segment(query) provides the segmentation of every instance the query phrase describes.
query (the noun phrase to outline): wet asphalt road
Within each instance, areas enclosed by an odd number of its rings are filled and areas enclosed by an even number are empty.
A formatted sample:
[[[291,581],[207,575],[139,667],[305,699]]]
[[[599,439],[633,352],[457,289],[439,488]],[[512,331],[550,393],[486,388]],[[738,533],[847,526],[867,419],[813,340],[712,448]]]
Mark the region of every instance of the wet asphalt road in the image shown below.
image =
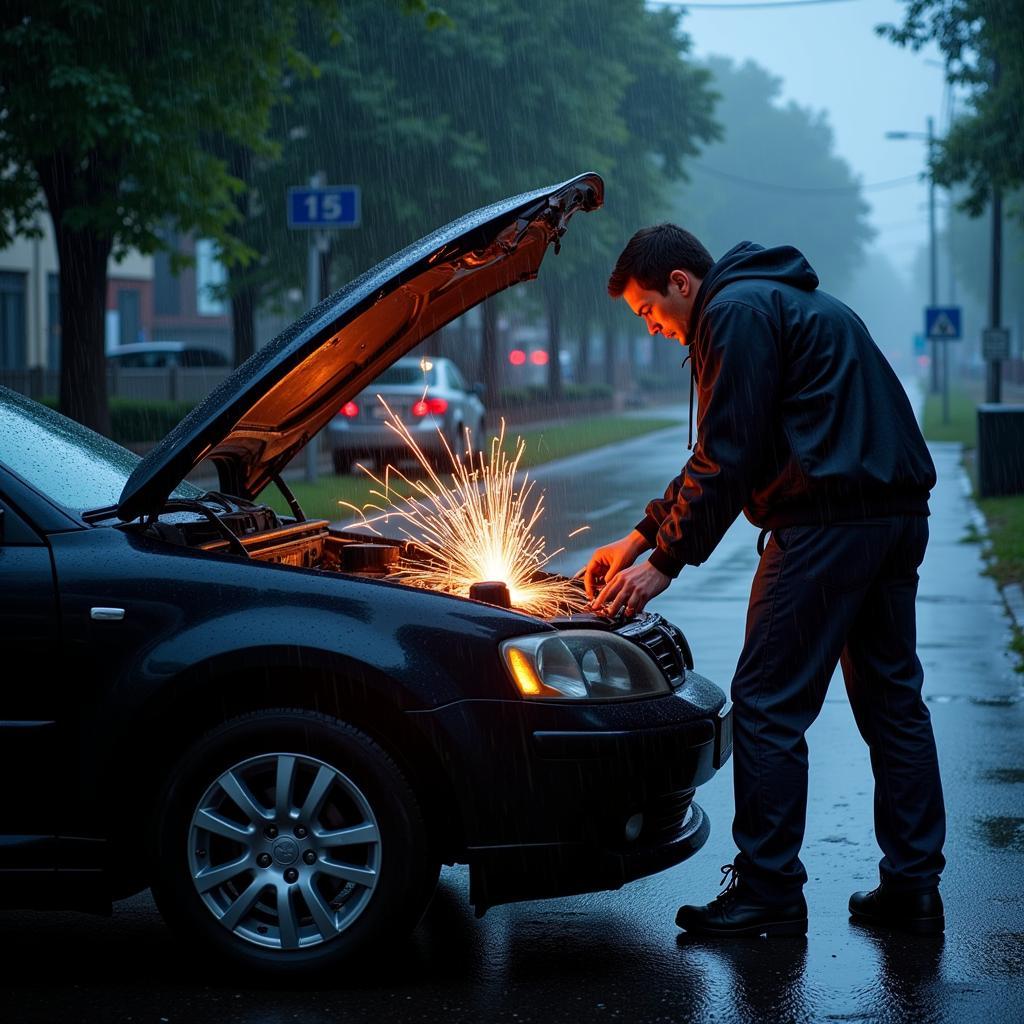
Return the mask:
[[[73,914],[0,913],[4,981],[0,1015],[4,1021],[439,1021],[907,1021],[1024,1021],[1024,703],[1005,648],[1009,628],[998,593],[982,570],[979,546],[962,542],[972,515],[954,446],[933,448],[941,480],[933,497],[932,538],[921,579],[919,646],[939,749],[949,820],[943,892],[947,910],[946,937],[924,939],[879,933],[850,924],[845,908],[850,891],[875,885],[879,855],[871,831],[871,771],[838,677],[808,738],[811,758],[810,808],[803,857],[809,873],[810,932],[806,940],[690,941],[671,922],[679,902],[703,902],[716,892],[720,866],[732,860],[730,772],[726,770],[697,794],[713,821],[709,844],[690,861],[617,892],[494,908],[478,922],[466,902],[467,876],[463,869],[445,869],[436,899],[412,938],[320,987],[284,991],[226,977],[212,964],[195,962],[171,939],[146,895],[122,902],[111,920]],[[681,428],[563,463],[535,474],[548,493],[547,535],[556,541],[585,521],[593,525],[556,564],[574,571],[594,545],[627,533],[648,498],[678,469],[686,450]],[[756,560],[754,528],[739,521],[707,564],[687,571],[652,605],[687,631],[700,670],[726,688],[741,644],[745,600]]]

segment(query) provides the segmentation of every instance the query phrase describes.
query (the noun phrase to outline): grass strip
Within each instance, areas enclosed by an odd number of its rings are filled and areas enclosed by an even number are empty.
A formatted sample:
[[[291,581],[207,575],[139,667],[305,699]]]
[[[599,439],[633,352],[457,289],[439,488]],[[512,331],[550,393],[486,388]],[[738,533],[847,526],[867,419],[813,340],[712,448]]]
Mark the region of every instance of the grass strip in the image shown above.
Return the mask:
[[[923,432],[926,439],[933,441],[946,441],[959,442],[973,449],[977,443],[977,418],[976,403],[972,397],[966,393],[958,390],[950,393],[948,423],[943,423],[943,408],[942,396],[938,394],[930,394],[926,397],[923,413]]]
[[[522,437],[527,444],[520,465],[524,469],[670,427],[684,429],[679,420],[660,417],[605,416],[579,421],[566,421],[553,424],[506,431],[506,449],[512,451],[517,437]],[[350,510],[338,506],[341,500],[361,507],[371,499],[370,491],[378,487],[363,473],[358,471],[352,475],[326,476],[311,484],[300,481],[287,482],[305,513],[309,518],[348,519],[352,517]],[[281,514],[289,514],[286,503],[275,488],[270,487],[260,497]]]

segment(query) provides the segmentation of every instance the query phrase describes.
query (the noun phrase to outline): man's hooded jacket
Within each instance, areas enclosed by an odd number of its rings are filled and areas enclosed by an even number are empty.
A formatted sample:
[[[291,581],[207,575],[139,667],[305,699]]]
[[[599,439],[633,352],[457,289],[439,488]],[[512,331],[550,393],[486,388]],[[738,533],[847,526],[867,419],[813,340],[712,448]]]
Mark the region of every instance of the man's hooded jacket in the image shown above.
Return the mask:
[[[896,514],[928,514],[927,497],[936,480],[934,467],[903,387],[856,313],[818,287],[819,279],[803,255],[790,245],[768,249],[743,241],[713,265],[697,292],[687,333],[698,397],[697,443],[689,460],[662,498],[649,502],[644,520],[635,527],[655,549],[649,560],[656,568],[674,578],[685,564],[697,565],[706,560],[742,508],[753,524],[770,530],[798,524],[826,524]]]

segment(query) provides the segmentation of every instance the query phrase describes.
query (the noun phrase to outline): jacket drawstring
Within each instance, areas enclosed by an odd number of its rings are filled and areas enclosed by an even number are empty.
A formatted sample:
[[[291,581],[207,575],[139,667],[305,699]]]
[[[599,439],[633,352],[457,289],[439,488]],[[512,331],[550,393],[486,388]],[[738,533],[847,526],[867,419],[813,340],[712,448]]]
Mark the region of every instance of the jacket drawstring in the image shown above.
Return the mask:
[[[690,353],[688,352],[680,367],[684,369],[688,361],[691,362],[691,367],[689,393],[688,438],[687,450],[692,452],[693,444],[693,412],[694,390],[694,379],[693,366]]]

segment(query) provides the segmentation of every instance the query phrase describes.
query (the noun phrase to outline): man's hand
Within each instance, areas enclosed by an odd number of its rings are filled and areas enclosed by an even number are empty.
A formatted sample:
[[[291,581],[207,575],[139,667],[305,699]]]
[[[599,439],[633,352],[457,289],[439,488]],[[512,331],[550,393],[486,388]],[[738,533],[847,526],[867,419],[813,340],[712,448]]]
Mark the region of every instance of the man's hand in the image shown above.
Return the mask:
[[[616,615],[622,608],[629,617],[639,614],[650,600],[662,592],[669,586],[672,579],[647,562],[619,571],[612,580],[607,583],[590,605],[593,609],[610,617]]]
[[[645,537],[634,529],[630,534],[613,543],[596,549],[583,571],[586,595],[592,600],[597,590],[608,583],[623,569],[632,565],[640,553],[649,547]]]

